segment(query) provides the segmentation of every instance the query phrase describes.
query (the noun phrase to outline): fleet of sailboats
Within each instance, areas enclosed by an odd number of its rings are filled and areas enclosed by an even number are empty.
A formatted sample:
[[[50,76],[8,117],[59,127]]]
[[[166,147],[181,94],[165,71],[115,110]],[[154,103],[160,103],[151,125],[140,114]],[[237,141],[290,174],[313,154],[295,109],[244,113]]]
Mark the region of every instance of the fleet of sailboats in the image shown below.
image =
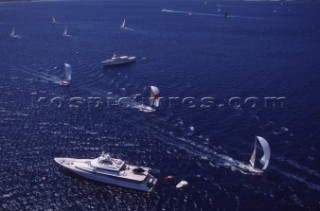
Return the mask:
[[[76,173],[88,178],[108,183],[130,188],[147,191],[151,190],[156,183],[156,179],[148,173],[149,169],[146,167],[140,167],[125,165],[122,160],[101,156],[96,159],[87,159],[55,158],[55,161],[64,167]],[[251,172],[260,174],[266,170],[269,164],[271,153],[270,147],[266,139],[260,136],[256,136],[254,144],[254,148],[249,161],[248,165],[241,165],[241,167]],[[160,92],[158,87],[154,86],[150,86],[150,105],[141,105],[140,110],[146,112],[155,112],[157,107],[160,105]],[[114,55],[111,59],[101,62],[105,65],[115,65],[135,62],[136,56],[122,56],[118,57]],[[70,64],[64,62],[64,79],[60,81],[61,85],[67,86],[70,84],[72,77],[72,68]],[[257,156],[258,145],[260,145],[262,149],[263,155],[260,159],[261,168],[256,162]],[[16,34],[14,26],[9,37],[20,38],[20,36]],[[188,185],[187,181],[181,181],[177,186],[178,189]],[[70,36],[68,33],[68,27],[65,27],[63,34],[66,37]],[[51,22],[54,26],[57,22],[53,15]],[[124,19],[120,27],[121,28],[125,28],[126,20]],[[141,176],[138,170],[147,173]],[[225,17],[227,17],[229,13],[225,12]],[[190,11],[187,15],[193,15]],[[118,168],[115,173],[114,168]],[[123,182],[117,182],[118,179]],[[164,9],[163,11],[168,11]]]

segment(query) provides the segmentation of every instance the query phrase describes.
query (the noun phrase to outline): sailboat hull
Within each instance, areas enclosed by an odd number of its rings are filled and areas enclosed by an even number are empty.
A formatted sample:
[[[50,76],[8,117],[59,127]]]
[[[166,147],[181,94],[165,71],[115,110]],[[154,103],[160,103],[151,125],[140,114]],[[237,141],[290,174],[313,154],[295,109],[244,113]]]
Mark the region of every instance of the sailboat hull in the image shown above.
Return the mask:
[[[66,86],[70,85],[70,81],[66,80],[62,80],[61,82],[60,80],[60,85]]]
[[[263,172],[263,170],[256,168],[255,168],[250,164],[239,163],[238,165],[240,169],[246,172],[256,174],[262,174]]]
[[[145,113],[155,112],[155,109],[149,106],[143,105],[140,107],[140,111],[147,112]]]

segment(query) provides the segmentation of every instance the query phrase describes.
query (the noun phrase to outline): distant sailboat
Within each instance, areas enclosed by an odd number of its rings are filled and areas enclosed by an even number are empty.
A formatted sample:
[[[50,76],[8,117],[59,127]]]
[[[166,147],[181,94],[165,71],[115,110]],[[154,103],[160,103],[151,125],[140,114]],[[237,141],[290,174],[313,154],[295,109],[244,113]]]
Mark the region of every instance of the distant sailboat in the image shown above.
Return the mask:
[[[72,73],[72,69],[70,64],[66,63],[64,63],[65,77],[65,79],[60,81],[60,84],[63,85],[69,85],[71,81]]]
[[[14,26],[10,35],[11,36],[15,36],[15,29]]]
[[[63,36],[67,37],[71,36],[68,34],[68,27],[66,27],[63,33]]]
[[[57,22],[54,16],[52,18],[51,24],[52,22],[52,25],[55,25]]]
[[[256,137],[255,143],[254,145],[254,149],[249,162],[250,162],[250,164],[253,168],[255,171],[262,172],[268,167],[269,162],[271,154],[271,152],[270,147],[268,143],[263,137],[257,136]],[[256,155],[257,145],[258,141],[262,147],[264,153],[261,159],[260,158],[260,162],[263,166],[262,169],[256,168],[255,161],[256,163]]]
[[[16,38],[20,38],[20,36],[15,33],[15,28],[13,27],[11,34],[10,32],[10,37]]]
[[[125,21],[127,20],[124,19],[122,24],[120,28],[125,28]]]
[[[141,111],[148,112],[154,112],[156,107],[159,107],[160,103],[160,92],[158,88],[154,86],[150,86],[150,105],[148,106],[144,105],[141,107]]]

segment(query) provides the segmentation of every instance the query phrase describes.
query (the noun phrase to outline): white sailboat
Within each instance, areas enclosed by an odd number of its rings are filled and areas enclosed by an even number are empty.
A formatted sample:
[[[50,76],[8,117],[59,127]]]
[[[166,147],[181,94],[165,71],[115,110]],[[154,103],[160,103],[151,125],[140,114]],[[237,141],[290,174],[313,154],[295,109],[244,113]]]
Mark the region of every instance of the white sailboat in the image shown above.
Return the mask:
[[[141,105],[143,106],[139,109],[142,111],[147,112],[152,112],[156,111],[155,107],[159,107],[160,103],[160,93],[159,89],[155,86],[150,86],[150,104],[149,106],[145,105]]]
[[[70,64],[66,63],[64,63],[65,77],[65,79],[60,81],[60,84],[63,85],[69,85],[71,81],[72,73],[72,69]]]
[[[271,152],[270,147],[268,143],[263,137],[257,136],[256,137],[254,145],[254,149],[249,162],[251,163],[245,168],[251,172],[256,173],[261,173],[265,170],[266,170],[269,164],[269,161],[271,156]],[[257,143],[259,143],[261,146],[263,151],[263,155],[261,159],[260,158],[260,163],[262,166],[262,168],[258,168],[256,165],[257,144]]]
[[[67,37],[71,36],[68,34],[68,27],[66,27],[63,33],[63,36]]]
[[[15,33],[15,28],[13,27],[11,34],[10,32],[10,37],[16,38],[20,38],[20,36]]]
[[[271,154],[271,152],[270,147],[268,143],[263,137],[257,136],[256,137],[255,144],[253,152],[250,160],[250,164],[254,167],[255,167],[256,154],[257,142],[259,142],[262,147],[264,155],[263,156],[260,160],[260,163],[263,165],[262,170],[264,170],[268,167]]]
[[[12,38],[15,34],[15,29],[14,26],[10,35]]]
[[[52,18],[51,24],[52,22],[52,25],[55,25],[57,22],[54,16]]]
[[[121,24],[120,28],[125,28],[125,22],[126,20],[124,18],[122,25]]]

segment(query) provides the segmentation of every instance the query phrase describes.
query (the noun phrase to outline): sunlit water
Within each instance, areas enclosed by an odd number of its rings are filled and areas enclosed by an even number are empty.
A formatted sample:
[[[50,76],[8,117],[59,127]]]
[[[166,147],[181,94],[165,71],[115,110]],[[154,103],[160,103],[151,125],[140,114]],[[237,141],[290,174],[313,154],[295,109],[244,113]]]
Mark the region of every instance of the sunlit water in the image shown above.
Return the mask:
[[[319,208],[320,189],[319,154],[319,92],[320,7],[319,3],[301,3],[207,2],[137,1],[73,1],[60,2],[6,3],[0,4],[0,115],[0,159],[0,208],[7,210],[21,209],[92,210],[160,210],[273,209]],[[159,184],[153,193],[147,194],[93,182],[62,171],[54,161],[53,157],[95,158],[103,148],[108,148],[112,155],[133,164],[144,165],[152,168],[152,174],[159,179]],[[238,166],[238,162],[248,163],[255,135],[264,136],[271,146],[271,158],[268,170],[261,176],[244,173]],[[149,85],[157,85],[164,100],[156,113],[144,113],[138,110],[140,103],[148,103]],[[99,62],[110,57],[113,53],[137,55],[137,63],[107,70]],[[58,85],[63,76],[63,62],[70,63],[73,68],[73,78],[69,88]],[[264,105],[264,97],[286,97],[284,108],[273,108]],[[234,108],[227,103],[231,97],[242,97],[242,108]],[[213,97],[214,104],[209,108],[201,106],[201,97]],[[247,97],[255,97],[259,99],[255,108],[243,103]],[[182,179],[189,181],[189,187],[183,190],[176,190],[175,186]],[[181,102],[184,97],[194,97],[195,101],[188,105],[189,100]],[[168,175],[173,175],[175,179],[169,183],[163,179]],[[20,39],[9,36],[13,27]],[[51,26],[52,15],[56,18],[58,24]],[[123,19],[126,19],[126,29],[120,29]],[[61,36],[66,26],[70,36]],[[181,97],[174,102],[167,100],[170,97]],[[226,10],[229,14],[228,18],[223,17]]]

